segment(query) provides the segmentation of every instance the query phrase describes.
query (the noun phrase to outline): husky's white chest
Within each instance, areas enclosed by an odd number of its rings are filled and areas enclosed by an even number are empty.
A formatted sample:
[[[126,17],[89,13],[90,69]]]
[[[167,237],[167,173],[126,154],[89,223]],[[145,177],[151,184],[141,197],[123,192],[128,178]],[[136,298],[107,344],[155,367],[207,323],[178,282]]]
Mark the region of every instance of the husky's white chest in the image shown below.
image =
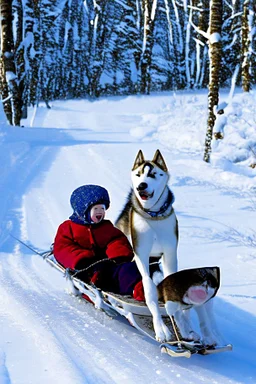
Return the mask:
[[[146,219],[146,218],[135,212],[134,212],[133,216],[132,231],[133,234],[132,239],[138,247],[146,247],[145,241],[147,243],[147,247],[150,248],[150,256],[161,256],[168,249],[176,248],[178,240],[177,237],[177,222],[175,213],[172,211],[171,215],[165,218]]]

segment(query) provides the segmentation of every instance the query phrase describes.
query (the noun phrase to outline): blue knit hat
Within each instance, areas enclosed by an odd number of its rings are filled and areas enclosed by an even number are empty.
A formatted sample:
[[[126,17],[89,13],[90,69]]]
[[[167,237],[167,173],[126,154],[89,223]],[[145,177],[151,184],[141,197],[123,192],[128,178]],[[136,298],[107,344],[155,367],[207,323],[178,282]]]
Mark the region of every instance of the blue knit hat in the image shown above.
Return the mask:
[[[98,204],[104,204],[106,209],[108,209],[110,204],[109,194],[106,189],[100,186],[96,185],[84,185],[74,190],[71,196],[70,201],[71,206],[74,212],[70,217],[70,220],[76,223],[81,224],[91,224],[90,211],[92,206]]]

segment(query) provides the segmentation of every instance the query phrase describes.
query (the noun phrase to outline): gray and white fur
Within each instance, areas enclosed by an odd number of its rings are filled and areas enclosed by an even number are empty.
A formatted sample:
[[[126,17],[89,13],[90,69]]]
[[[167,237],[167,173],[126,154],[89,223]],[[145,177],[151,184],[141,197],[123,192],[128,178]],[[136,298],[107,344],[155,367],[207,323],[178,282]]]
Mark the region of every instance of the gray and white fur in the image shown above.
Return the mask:
[[[132,170],[132,189],[128,197],[127,202],[119,216],[116,222],[116,226],[125,233],[132,243],[135,255],[135,260],[142,277],[146,303],[152,315],[155,334],[157,340],[161,342],[167,341],[172,338],[172,334],[165,324],[161,316],[158,304],[158,293],[156,285],[150,277],[150,269],[149,260],[153,257],[161,257],[161,264],[163,275],[163,279],[177,271],[178,223],[176,215],[173,207],[174,195],[168,186],[169,176],[168,170],[165,162],[159,150],[156,151],[152,160],[145,160],[141,149],[137,155]],[[167,300],[165,304],[166,311],[169,316],[174,316],[182,337],[190,339],[199,337],[192,330],[189,320],[188,311],[183,311],[183,304],[178,302]],[[203,338],[207,338],[206,343],[216,343],[209,331],[209,323],[208,325],[210,307],[207,309],[200,305],[196,305],[198,308],[199,321],[206,330],[202,329]]]

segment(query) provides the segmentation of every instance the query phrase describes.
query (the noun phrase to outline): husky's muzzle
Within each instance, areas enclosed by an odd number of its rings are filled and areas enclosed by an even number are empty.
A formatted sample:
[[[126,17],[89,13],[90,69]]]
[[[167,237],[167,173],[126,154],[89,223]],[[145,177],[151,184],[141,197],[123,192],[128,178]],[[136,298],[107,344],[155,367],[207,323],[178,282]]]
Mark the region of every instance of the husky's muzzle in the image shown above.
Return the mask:
[[[148,188],[148,184],[144,182],[143,182],[138,185],[137,190],[141,199],[143,200],[147,200],[153,197],[154,193],[155,192],[150,193],[145,190]]]

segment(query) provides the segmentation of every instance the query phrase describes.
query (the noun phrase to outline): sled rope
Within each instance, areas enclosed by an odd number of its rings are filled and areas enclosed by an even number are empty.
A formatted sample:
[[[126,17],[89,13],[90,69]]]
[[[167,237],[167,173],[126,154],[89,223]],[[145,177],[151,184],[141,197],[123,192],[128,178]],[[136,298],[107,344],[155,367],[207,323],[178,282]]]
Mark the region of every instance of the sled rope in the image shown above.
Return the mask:
[[[10,236],[14,239],[18,241],[18,242],[26,247],[36,254],[40,256],[42,256],[42,253],[39,252],[24,242],[18,238],[13,235],[14,234],[9,233],[9,237]]]
[[[78,274],[82,272],[86,272],[87,271],[91,268],[98,264],[102,263],[103,262],[109,261],[113,262],[114,261],[108,258],[104,258],[106,259],[99,260],[95,262],[94,263],[89,265],[89,266],[85,268],[80,270],[76,270],[74,274],[71,276],[75,277]]]
[[[181,341],[179,336],[178,333],[177,327],[175,323],[174,318],[173,316],[170,316],[171,321],[173,330],[177,341],[179,344],[180,347],[181,345]]]
[[[9,235],[27,248],[29,249],[36,254],[44,258],[46,258],[50,255],[53,254],[53,243],[51,246],[50,250],[46,252],[43,252],[41,253],[36,250],[30,246],[26,243],[21,240],[10,233]],[[75,270],[75,273],[71,275],[74,277],[81,272],[84,272],[88,270],[92,267],[102,262],[111,261],[113,262],[113,260],[106,258],[105,259],[99,260],[94,263],[90,265],[86,268],[79,270]]]

